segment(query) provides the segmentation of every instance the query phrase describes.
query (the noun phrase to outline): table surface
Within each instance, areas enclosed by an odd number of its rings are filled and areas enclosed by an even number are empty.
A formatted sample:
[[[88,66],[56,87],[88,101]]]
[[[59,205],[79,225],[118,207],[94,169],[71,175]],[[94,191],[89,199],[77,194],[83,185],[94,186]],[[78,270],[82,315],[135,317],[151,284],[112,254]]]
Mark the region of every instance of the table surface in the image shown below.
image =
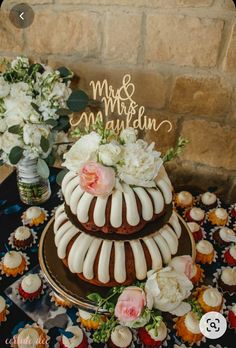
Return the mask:
[[[40,299],[36,305],[27,306],[14,300],[14,295],[12,298],[12,290],[22,276],[14,278],[0,275],[0,295],[6,299],[9,307],[9,313],[7,317],[7,321],[0,324],[0,348],[9,347],[6,343],[6,339],[10,339],[17,333],[19,328],[23,327],[27,324],[33,324],[32,317],[40,317],[44,322],[45,310],[55,314],[55,310],[59,311],[55,319],[50,318],[45,319],[46,326],[49,330],[50,342],[50,347],[54,347],[56,343],[56,339],[59,335],[58,328],[66,326],[66,319],[71,324],[76,324],[77,317],[76,316],[77,308],[67,310],[60,308],[51,308],[56,306],[51,303],[49,295],[50,289],[46,288],[44,297]],[[21,219],[21,215],[28,207],[20,201],[16,185],[16,176],[14,171],[0,186],[0,244],[0,257],[3,257],[6,252],[5,244],[9,247],[8,239],[10,234],[19,226],[22,224]],[[60,194],[58,196],[59,187],[56,183],[56,175],[59,169],[51,169],[50,179],[52,191],[51,199],[41,206],[48,211],[51,217],[55,209],[61,202]],[[204,343],[201,343],[201,347],[223,347],[234,348],[235,331],[231,329],[227,329],[225,335],[221,338],[217,340],[208,340]],[[212,276],[216,270],[225,265],[221,256],[222,250],[216,248],[218,256],[217,261],[211,265],[203,267],[205,272],[208,284],[212,282]],[[31,248],[24,251],[29,258],[30,263],[29,270],[38,271],[38,246],[34,244]],[[172,347],[176,347],[181,346],[181,340],[176,336],[173,330],[169,336],[170,339],[165,346]],[[38,237],[38,241],[43,230],[47,222],[34,229]],[[212,228],[207,221],[203,226],[206,232],[207,238],[211,238],[209,233]],[[232,304],[233,298],[226,295],[225,309]],[[91,347],[100,347],[96,344],[92,344]],[[136,347],[142,347],[138,343]],[[182,347],[187,347],[187,345],[182,345]],[[234,303],[236,301],[234,296]]]

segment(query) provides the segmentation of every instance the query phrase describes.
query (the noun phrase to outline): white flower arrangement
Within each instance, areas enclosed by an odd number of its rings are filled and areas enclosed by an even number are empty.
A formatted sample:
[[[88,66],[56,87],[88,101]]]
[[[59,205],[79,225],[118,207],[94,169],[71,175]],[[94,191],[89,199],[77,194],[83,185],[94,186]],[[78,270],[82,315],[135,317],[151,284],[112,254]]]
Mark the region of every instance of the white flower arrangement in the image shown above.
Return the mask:
[[[43,167],[47,168],[46,162],[51,154],[50,161],[52,158],[52,154],[55,149],[54,145],[60,132],[69,129],[69,119],[68,115],[72,112],[78,102],[74,97],[70,99],[73,93],[77,93],[77,97],[83,94],[84,100],[83,108],[86,104],[88,98],[83,91],[72,92],[70,88],[70,81],[73,76],[72,72],[64,67],[57,70],[53,70],[49,67],[41,64],[30,64],[28,58],[18,57],[11,62],[3,61],[6,68],[4,72],[0,73],[0,160],[1,164],[6,163],[12,165],[16,165],[22,157],[26,157],[30,159],[40,158],[39,163],[44,163]],[[64,132],[60,138],[65,139]]]

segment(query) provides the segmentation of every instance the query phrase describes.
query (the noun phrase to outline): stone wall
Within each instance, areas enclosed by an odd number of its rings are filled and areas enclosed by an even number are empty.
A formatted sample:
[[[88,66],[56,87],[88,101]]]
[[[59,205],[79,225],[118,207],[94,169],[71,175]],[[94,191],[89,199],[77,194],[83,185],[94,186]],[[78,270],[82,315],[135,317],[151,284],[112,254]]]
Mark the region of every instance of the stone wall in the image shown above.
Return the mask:
[[[147,108],[146,115],[154,116],[159,120],[168,119],[173,122],[174,132],[167,134],[165,129],[156,134],[150,131],[145,136],[162,144],[162,151],[175,144],[177,137],[181,134],[189,139],[190,143],[180,160],[171,164],[168,169],[178,185],[189,183],[205,188],[217,185],[230,197],[236,201],[236,24],[236,11],[232,0],[33,0],[29,2],[35,12],[35,21],[29,29],[18,30],[12,26],[8,19],[7,9],[18,1],[5,1],[4,5],[6,12],[1,13],[0,26],[0,56],[14,57],[18,54],[24,54],[55,66],[66,65],[79,75],[81,88],[88,89],[89,80],[106,78],[116,86],[120,86],[122,74],[131,73],[136,86],[136,101]]]

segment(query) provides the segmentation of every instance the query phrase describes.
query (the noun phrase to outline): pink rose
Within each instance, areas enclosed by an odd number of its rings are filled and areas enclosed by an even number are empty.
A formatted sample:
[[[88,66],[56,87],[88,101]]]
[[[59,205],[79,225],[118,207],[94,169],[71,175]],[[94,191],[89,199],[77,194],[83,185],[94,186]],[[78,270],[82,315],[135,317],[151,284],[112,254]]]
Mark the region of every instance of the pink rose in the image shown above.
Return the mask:
[[[184,273],[187,277],[187,278],[191,279],[193,265],[193,261],[191,257],[188,255],[182,255],[184,256],[179,256],[175,257],[170,261],[169,266],[171,266],[176,272],[180,273]]]
[[[102,196],[110,194],[115,184],[115,170],[109,167],[106,167],[96,162],[90,161],[84,164],[81,169],[79,173],[80,177],[80,185],[83,190],[95,196]]]
[[[118,301],[115,308],[115,315],[121,323],[122,322],[130,322],[135,320],[139,318],[142,313],[143,310],[146,303],[146,300],[144,291],[138,287],[127,287],[122,293],[118,299]]]

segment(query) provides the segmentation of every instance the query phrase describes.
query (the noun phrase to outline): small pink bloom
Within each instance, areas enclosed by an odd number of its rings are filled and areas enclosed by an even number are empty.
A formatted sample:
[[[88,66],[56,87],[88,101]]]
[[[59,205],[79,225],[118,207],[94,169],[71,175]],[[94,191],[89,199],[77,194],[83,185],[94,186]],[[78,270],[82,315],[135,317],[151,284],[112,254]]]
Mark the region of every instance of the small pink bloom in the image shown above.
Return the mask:
[[[176,272],[180,273],[184,273],[187,277],[187,278],[191,279],[192,272],[193,262],[192,258],[188,255],[184,255],[182,256],[178,256],[173,258],[170,263],[169,266],[173,267]]]
[[[145,293],[140,288],[136,287],[127,287],[122,293],[118,299],[115,309],[115,315],[121,323],[122,322],[130,322],[135,320],[139,318],[142,313],[143,310],[146,303]]]
[[[110,194],[115,185],[115,170],[109,167],[106,167],[96,162],[90,161],[84,164],[79,173],[80,177],[80,185],[83,190],[95,196],[104,196]]]

